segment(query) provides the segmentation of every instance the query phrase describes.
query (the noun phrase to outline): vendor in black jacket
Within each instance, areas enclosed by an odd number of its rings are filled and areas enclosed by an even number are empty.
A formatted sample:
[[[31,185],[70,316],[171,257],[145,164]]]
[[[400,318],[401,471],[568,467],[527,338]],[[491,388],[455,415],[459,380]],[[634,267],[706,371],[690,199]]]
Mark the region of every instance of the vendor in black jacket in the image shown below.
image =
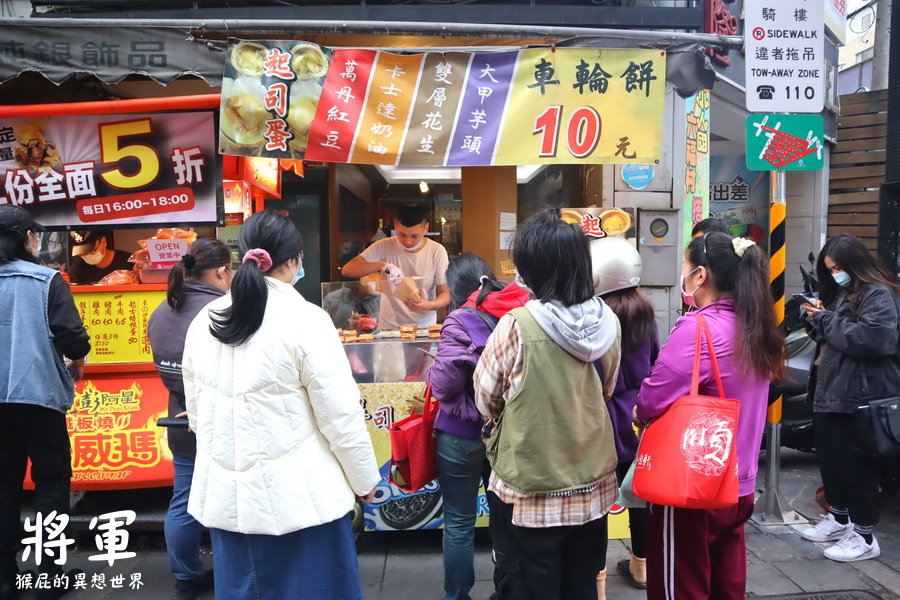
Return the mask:
[[[169,391],[169,417],[186,417],[186,408],[181,366],[186,334],[193,319],[207,304],[228,291],[232,282],[231,253],[226,244],[214,239],[202,238],[193,243],[189,251],[173,269],[169,277],[167,301],[158,307],[150,317],[148,331],[155,365],[165,386]],[[199,554],[202,527],[187,511],[196,451],[196,435],[187,429],[168,428],[168,440],[173,459],[175,474],[174,489],[165,524],[165,535],[171,570],[176,579],[175,600],[192,600],[205,591],[213,588],[212,572],[204,571]]]
[[[868,401],[900,394],[900,353],[898,349],[898,327],[900,323],[900,286],[895,275],[868,251],[854,235],[841,234],[828,241],[820,253],[817,264],[820,299],[804,305],[807,328],[818,346],[810,381],[809,393],[813,406],[815,443],[829,512],[821,522],[800,533],[804,538],[816,542],[837,542],[825,550],[825,557],[841,562],[865,560],[879,556],[881,550],[872,532],[878,520],[878,462],[875,457],[862,454],[854,448],[853,412]]]

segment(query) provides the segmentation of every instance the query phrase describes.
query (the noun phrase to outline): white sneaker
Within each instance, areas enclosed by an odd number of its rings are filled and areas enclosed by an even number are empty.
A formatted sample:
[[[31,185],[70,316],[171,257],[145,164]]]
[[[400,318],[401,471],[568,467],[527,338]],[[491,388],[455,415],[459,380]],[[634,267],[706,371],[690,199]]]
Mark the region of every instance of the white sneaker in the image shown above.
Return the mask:
[[[825,557],[838,562],[845,562],[860,561],[875,558],[880,556],[880,548],[877,540],[873,537],[872,544],[867,544],[862,536],[851,529],[838,543],[824,551]]]
[[[816,542],[840,541],[848,532],[853,532],[852,523],[842,524],[838,523],[831,513],[827,513],[824,519],[823,519],[814,526],[809,527],[799,532],[800,536],[809,541]]]

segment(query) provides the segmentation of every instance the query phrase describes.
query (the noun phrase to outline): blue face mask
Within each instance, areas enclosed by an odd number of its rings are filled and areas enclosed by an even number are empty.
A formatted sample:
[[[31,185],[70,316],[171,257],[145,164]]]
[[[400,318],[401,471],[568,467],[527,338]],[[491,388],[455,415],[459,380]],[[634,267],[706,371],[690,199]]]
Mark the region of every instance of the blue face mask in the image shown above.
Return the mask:
[[[848,286],[851,281],[851,277],[849,273],[845,272],[838,273],[832,273],[832,277],[839,286],[844,287]]]
[[[303,266],[302,262],[299,263],[299,268],[297,272],[293,277],[291,281],[291,285],[294,286],[305,276],[305,270]]]

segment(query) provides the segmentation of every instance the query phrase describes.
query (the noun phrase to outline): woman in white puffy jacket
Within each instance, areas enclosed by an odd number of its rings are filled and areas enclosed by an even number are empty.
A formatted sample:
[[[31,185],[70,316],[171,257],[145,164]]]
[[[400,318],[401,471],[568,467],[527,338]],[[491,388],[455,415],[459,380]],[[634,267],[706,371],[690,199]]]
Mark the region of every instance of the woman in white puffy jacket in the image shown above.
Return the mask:
[[[197,455],[188,512],[210,530],[213,544],[216,600],[257,599],[362,600],[351,521],[355,497],[371,502],[380,476],[349,365],[328,314],[305,300],[292,286],[303,275],[301,235],[288,219],[270,210],[252,215],[241,228],[240,241],[243,263],[234,278],[232,290],[200,312],[189,328],[184,352],[183,373],[189,422],[197,437]]]

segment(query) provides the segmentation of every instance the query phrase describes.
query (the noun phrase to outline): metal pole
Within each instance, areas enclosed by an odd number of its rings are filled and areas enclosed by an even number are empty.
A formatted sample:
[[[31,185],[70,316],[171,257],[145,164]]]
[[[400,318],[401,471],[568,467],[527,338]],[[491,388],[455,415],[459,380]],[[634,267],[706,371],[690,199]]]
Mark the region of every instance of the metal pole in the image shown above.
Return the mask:
[[[766,431],[767,436],[765,488],[755,506],[753,520],[757,525],[778,525],[803,522],[798,514],[794,512],[781,496],[780,489],[781,430],[783,396],[779,394],[778,398],[768,407]],[[776,318],[779,325],[783,324],[785,311],[786,229],[786,174],[781,171],[770,171],[770,272],[771,290],[775,305]]]
[[[280,20],[226,19],[193,20],[189,19],[143,19],[55,18],[0,18],[0,29],[13,26],[32,27],[116,27],[155,27],[191,30],[201,38],[204,32],[226,32],[231,35],[239,33],[245,35],[255,33],[276,34],[282,32],[289,34],[303,33],[389,35],[425,35],[455,37],[472,37],[517,38],[528,37],[561,39],[587,36],[640,42],[650,47],[694,43],[709,47],[728,49],[740,49],[743,45],[743,37],[698,33],[611,29],[605,28],[463,23],[442,23],[390,21]]]

